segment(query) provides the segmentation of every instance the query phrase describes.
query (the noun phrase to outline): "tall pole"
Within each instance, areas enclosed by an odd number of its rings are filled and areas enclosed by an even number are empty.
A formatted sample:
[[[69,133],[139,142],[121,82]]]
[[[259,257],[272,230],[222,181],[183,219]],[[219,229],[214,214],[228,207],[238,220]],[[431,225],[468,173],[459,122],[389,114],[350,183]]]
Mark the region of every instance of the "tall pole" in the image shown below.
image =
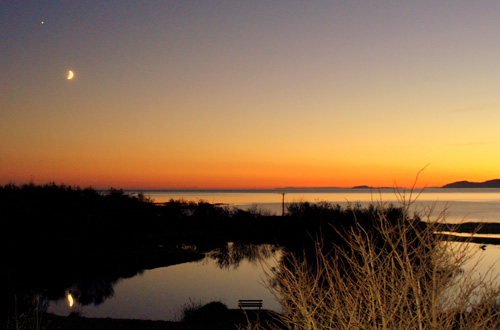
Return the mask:
[[[285,214],[285,194],[287,193],[281,193],[282,195],[282,216],[286,215]]]

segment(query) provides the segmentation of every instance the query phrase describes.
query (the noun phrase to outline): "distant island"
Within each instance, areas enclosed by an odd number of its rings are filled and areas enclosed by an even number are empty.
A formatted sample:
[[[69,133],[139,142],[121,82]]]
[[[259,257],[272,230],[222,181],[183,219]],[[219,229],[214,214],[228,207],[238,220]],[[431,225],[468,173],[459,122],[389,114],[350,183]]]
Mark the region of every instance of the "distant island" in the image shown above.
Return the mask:
[[[376,187],[365,185],[361,185],[359,186],[355,186],[349,189],[374,189],[378,190],[383,189],[394,189],[395,187],[384,186],[380,187]]]
[[[500,188],[500,179],[493,179],[495,180],[490,180],[483,182],[478,182],[460,181],[444,185],[442,188]]]

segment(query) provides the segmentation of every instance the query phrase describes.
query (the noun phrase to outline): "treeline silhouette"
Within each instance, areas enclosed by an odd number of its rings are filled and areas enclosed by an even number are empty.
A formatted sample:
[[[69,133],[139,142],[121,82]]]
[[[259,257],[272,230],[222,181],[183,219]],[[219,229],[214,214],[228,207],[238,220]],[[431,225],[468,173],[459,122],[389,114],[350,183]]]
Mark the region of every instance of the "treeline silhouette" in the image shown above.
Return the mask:
[[[223,243],[231,241],[246,241],[288,245],[309,240],[318,233],[335,236],[338,231],[348,230],[356,224],[369,229],[376,218],[376,211],[374,205],[364,208],[356,203],[344,208],[339,205],[325,202],[315,203],[290,203],[285,217],[271,215],[255,209],[245,210],[216,205],[201,201],[171,200],[165,203],[157,203],[141,194],[134,196],[117,189],[100,192],[92,188],[81,188],[51,183],[44,185],[27,184],[20,186],[10,184],[0,188],[0,205],[3,221],[2,241],[7,242],[10,247],[29,248],[38,250],[49,246],[60,251],[72,251],[73,256],[80,249],[110,248],[144,244],[161,245],[207,243]],[[389,219],[396,219],[401,216],[402,209],[389,205],[387,211]]]
[[[24,267],[58,266],[64,264],[90,264],[116,269],[120,265],[148,268],[158,266],[165,262],[162,258],[184,251],[185,246],[196,247],[189,251],[188,259],[193,258],[192,250],[202,253],[225,246],[229,242],[279,245],[291,251],[314,250],[314,243],[319,237],[335,245],[339,236],[358,226],[370,231],[378,217],[374,205],[364,208],[355,203],[345,208],[333,203],[291,203],[285,216],[274,216],[256,209],[244,210],[215,205],[202,201],[171,200],[165,203],[157,203],[142,195],[131,195],[117,189],[100,192],[92,188],[83,188],[51,183],[44,185],[27,184],[20,186],[11,184],[0,187],[0,209],[2,213],[2,225],[1,238],[5,247],[7,264],[15,265],[19,263]],[[387,218],[394,222],[401,217],[402,209],[390,205],[386,208]]]

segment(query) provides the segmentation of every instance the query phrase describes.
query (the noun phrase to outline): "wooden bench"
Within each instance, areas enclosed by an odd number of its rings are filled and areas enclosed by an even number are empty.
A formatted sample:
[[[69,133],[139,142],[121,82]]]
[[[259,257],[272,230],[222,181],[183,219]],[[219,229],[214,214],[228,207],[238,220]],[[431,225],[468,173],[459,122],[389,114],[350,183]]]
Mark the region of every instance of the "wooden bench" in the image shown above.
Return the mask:
[[[258,308],[259,310],[262,308],[263,304],[263,300],[239,300],[238,302],[238,306],[240,309],[247,308]]]

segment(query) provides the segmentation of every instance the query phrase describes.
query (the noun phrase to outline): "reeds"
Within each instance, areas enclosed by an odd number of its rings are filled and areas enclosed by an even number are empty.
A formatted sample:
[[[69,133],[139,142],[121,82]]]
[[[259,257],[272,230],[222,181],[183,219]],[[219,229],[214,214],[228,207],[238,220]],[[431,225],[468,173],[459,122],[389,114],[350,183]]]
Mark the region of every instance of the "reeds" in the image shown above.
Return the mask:
[[[184,305],[181,312],[181,321],[186,323],[187,322],[205,322],[212,319],[217,319],[224,316],[228,313],[228,309],[226,305],[219,301],[213,301],[205,304],[200,301],[196,301],[192,299],[189,299],[189,302]]]
[[[6,329],[21,330],[39,330],[44,329],[42,318],[46,311],[48,306],[47,300],[43,299],[39,294],[30,294],[22,297],[22,299],[18,299],[17,295],[13,296],[14,301],[13,310],[7,310]]]

